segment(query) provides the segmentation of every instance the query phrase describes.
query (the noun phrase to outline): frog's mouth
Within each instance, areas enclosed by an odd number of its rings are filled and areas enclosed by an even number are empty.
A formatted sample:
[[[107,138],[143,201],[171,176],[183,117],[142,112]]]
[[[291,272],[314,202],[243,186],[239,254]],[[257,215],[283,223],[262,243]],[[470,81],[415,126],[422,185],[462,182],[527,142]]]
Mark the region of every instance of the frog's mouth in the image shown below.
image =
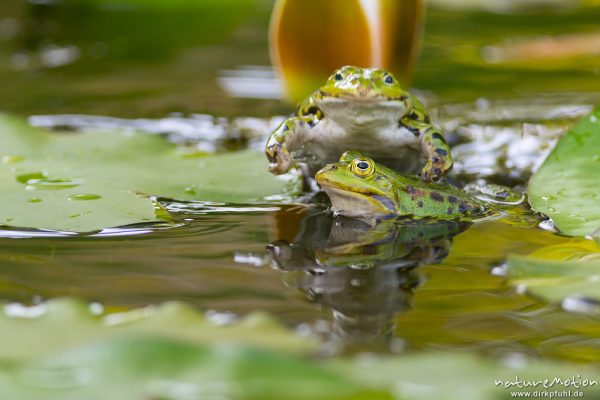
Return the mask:
[[[404,103],[408,96],[403,96],[396,98],[391,98],[378,93],[368,92],[370,91],[346,92],[328,93],[320,90],[317,102],[359,102],[383,104],[397,105],[404,104]]]
[[[331,202],[331,210],[336,214],[352,217],[381,216],[395,214],[393,202],[385,197],[366,192],[366,193],[344,189],[343,187],[333,185],[325,180],[321,179],[318,182],[329,197]]]

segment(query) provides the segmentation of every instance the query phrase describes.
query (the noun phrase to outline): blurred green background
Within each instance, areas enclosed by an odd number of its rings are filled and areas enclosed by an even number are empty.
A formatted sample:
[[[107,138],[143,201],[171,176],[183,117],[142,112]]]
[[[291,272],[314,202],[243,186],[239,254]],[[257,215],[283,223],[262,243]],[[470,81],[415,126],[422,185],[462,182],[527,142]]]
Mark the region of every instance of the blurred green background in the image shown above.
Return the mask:
[[[227,116],[242,115],[268,116],[290,112],[291,106],[280,100],[278,82],[273,79],[269,56],[268,25],[273,0],[188,0],[166,1],[138,0],[80,0],[46,1],[2,0],[0,19],[0,109],[25,114],[76,113],[119,116],[163,116],[171,112],[204,113]],[[565,102],[596,101],[600,90],[600,54],[598,45],[600,12],[597,2],[565,1],[529,1],[437,0],[428,3],[422,52],[412,84],[432,103],[473,101],[481,97],[498,99],[519,98]],[[554,49],[552,56],[544,56],[544,47]]]

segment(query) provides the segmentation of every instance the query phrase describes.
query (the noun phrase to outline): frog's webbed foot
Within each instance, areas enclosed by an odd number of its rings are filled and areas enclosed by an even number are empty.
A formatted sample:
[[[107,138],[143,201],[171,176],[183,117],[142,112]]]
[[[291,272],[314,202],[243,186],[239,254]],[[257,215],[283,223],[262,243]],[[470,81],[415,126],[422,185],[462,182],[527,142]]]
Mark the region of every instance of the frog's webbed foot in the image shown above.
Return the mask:
[[[526,197],[523,193],[506,186],[487,183],[482,180],[480,180],[466,185],[463,189],[466,192],[485,202],[503,205],[519,205],[525,201]]]
[[[265,148],[265,153],[270,163],[269,170],[272,173],[278,175],[286,173],[291,169],[294,163],[291,153],[301,147],[306,140],[309,133],[309,129],[315,125],[316,121],[313,116],[295,116],[287,119],[272,133]]]
[[[453,164],[452,160],[450,156],[441,156],[436,154],[430,157],[421,172],[421,176],[428,182],[437,182],[451,169]]]
[[[276,142],[274,143],[269,143],[265,149],[265,153],[270,163],[269,168],[270,172],[276,175],[280,175],[288,172],[291,168],[293,163],[292,158],[286,146],[281,143]]]

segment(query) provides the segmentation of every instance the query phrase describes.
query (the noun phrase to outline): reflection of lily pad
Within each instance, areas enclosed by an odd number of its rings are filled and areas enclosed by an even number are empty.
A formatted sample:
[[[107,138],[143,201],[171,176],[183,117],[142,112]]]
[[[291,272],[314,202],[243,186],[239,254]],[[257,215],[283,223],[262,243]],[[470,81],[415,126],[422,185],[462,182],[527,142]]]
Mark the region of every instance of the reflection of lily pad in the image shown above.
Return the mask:
[[[583,120],[562,138],[542,166],[532,178],[529,184],[530,203],[535,210],[550,216],[562,233],[575,236],[582,235],[592,235],[600,226],[600,208],[597,203],[600,198],[600,109],[598,109]]]
[[[573,242],[546,247],[536,251],[527,256],[513,256],[509,257],[507,274],[512,284],[524,287],[528,293],[552,302],[560,302],[567,298],[574,299],[588,299],[600,301],[600,247],[595,242],[588,240],[578,240]]]
[[[151,200],[136,195],[141,194],[188,200],[240,203],[255,201],[284,192],[286,181],[268,174],[264,156],[258,152],[247,151],[216,156],[189,157],[161,138],[149,135],[114,132],[71,134],[50,134],[30,127],[18,119],[2,115],[0,119],[0,161],[0,224],[14,226],[84,232],[115,226],[157,220]]]

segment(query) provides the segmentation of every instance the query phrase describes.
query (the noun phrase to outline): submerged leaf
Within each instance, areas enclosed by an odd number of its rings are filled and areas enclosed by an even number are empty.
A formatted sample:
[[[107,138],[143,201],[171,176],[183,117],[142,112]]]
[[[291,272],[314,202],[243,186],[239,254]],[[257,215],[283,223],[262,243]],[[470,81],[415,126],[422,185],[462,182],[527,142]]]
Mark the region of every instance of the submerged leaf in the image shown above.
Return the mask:
[[[531,205],[534,209],[551,217],[558,228],[562,233],[573,236],[592,235],[600,226],[600,209],[597,205],[600,195],[600,120],[600,109],[596,109],[563,137],[538,171],[531,179],[529,185],[529,196]]]
[[[265,156],[256,151],[247,151],[213,156],[189,157],[177,151],[177,147],[160,137],[122,132],[91,132],[79,134],[47,133],[30,127],[20,120],[10,116],[0,116],[0,204],[0,225],[84,232],[110,227],[157,220],[152,201],[138,194],[188,200],[239,203],[259,201],[267,197],[284,193],[288,184],[285,178],[275,177],[267,172]]]
[[[595,242],[587,240],[577,240],[573,242],[546,247],[536,251],[527,256],[511,256],[508,261],[507,275],[511,284],[520,286],[526,289],[528,293],[552,302],[562,302],[566,299],[577,300],[590,300],[600,302],[600,247]]]

